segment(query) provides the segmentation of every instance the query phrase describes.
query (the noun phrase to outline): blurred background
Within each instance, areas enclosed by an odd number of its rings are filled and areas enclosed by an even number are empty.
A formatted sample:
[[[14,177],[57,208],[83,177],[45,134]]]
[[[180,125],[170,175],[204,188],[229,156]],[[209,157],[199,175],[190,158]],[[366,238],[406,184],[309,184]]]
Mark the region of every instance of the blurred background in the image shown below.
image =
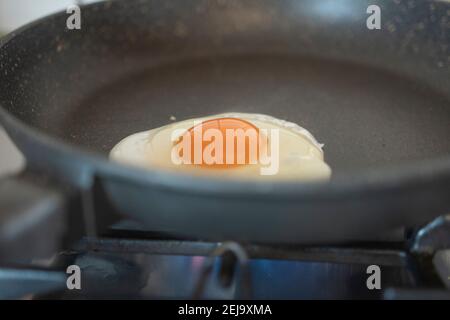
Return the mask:
[[[0,37],[36,19],[52,13],[64,10],[71,4],[82,4],[96,2],[100,0],[0,0]],[[24,163],[23,157],[11,142],[0,126],[0,175],[2,175],[18,171],[23,167]]]

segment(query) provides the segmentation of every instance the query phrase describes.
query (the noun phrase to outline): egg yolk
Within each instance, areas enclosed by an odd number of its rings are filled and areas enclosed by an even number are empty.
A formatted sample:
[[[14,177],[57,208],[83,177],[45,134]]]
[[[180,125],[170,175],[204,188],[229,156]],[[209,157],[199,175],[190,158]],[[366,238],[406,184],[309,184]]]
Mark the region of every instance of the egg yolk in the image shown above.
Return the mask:
[[[193,159],[196,151],[202,155],[202,162],[196,163],[192,160],[191,163],[209,168],[217,168],[224,169],[244,165],[253,164],[259,160],[259,150],[265,140],[261,139],[259,129],[251,123],[241,119],[233,118],[219,118],[204,121],[190,128],[180,138],[176,143],[179,143],[185,139],[190,139],[191,160]],[[210,129],[215,129],[216,133],[220,132],[222,140],[222,154],[223,158],[220,164],[216,162],[211,164],[205,163],[203,156],[209,144],[214,142],[204,138],[205,134]],[[194,136],[201,131],[201,140],[196,140]]]

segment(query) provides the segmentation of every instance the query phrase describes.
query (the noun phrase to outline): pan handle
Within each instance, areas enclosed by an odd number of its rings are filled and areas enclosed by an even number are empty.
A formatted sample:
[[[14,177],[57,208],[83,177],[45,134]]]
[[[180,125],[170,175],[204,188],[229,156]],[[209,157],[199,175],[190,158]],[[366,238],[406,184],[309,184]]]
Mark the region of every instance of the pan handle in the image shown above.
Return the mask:
[[[70,198],[69,193],[38,175],[27,171],[15,176],[0,177],[0,262],[28,262],[32,259],[48,258],[59,250],[63,245],[66,234],[69,218]]]

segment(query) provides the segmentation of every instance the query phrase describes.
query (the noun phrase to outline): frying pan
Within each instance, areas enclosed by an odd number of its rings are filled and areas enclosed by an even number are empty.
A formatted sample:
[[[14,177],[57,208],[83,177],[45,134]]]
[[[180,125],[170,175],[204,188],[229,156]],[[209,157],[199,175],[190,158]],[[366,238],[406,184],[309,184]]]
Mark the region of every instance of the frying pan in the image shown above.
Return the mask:
[[[145,229],[201,239],[303,244],[338,243],[378,235],[400,227],[413,228],[450,211],[450,108],[449,1],[278,0],[231,1],[156,0],[152,1],[128,0],[93,4],[81,8],[82,25],[80,30],[68,30],[65,23],[69,15],[64,12],[44,18],[7,36],[0,45],[0,115],[2,124],[27,159],[27,171],[51,177],[51,192],[61,206],[68,205],[60,199],[80,199],[75,194],[81,194],[80,218],[99,223],[99,206],[136,220]],[[319,183],[227,181],[195,177],[157,170],[144,170],[108,162],[107,153],[119,140],[130,134],[168,124],[172,115],[180,120],[229,111],[265,113],[307,127],[325,146],[325,156],[333,171],[332,181]],[[50,192],[41,179],[7,177],[8,194],[16,195],[10,207],[28,200],[20,197],[20,188]],[[366,25],[368,5],[378,5],[381,9],[381,29],[369,30]]]

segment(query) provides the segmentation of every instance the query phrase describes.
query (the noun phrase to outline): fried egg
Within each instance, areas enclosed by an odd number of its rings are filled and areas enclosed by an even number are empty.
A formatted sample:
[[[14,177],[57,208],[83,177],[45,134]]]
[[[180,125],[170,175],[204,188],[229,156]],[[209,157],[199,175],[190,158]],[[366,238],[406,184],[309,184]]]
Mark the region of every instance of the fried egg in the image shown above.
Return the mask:
[[[175,122],[159,128],[133,134],[120,141],[110,152],[110,159],[124,164],[147,168],[166,170],[198,175],[219,177],[225,179],[295,180],[304,181],[329,179],[331,175],[331,170],[324,160],[323,145],[317,142],[311,133],[297,124],[266,115],[246,113],[224,113],[215,115]]]

